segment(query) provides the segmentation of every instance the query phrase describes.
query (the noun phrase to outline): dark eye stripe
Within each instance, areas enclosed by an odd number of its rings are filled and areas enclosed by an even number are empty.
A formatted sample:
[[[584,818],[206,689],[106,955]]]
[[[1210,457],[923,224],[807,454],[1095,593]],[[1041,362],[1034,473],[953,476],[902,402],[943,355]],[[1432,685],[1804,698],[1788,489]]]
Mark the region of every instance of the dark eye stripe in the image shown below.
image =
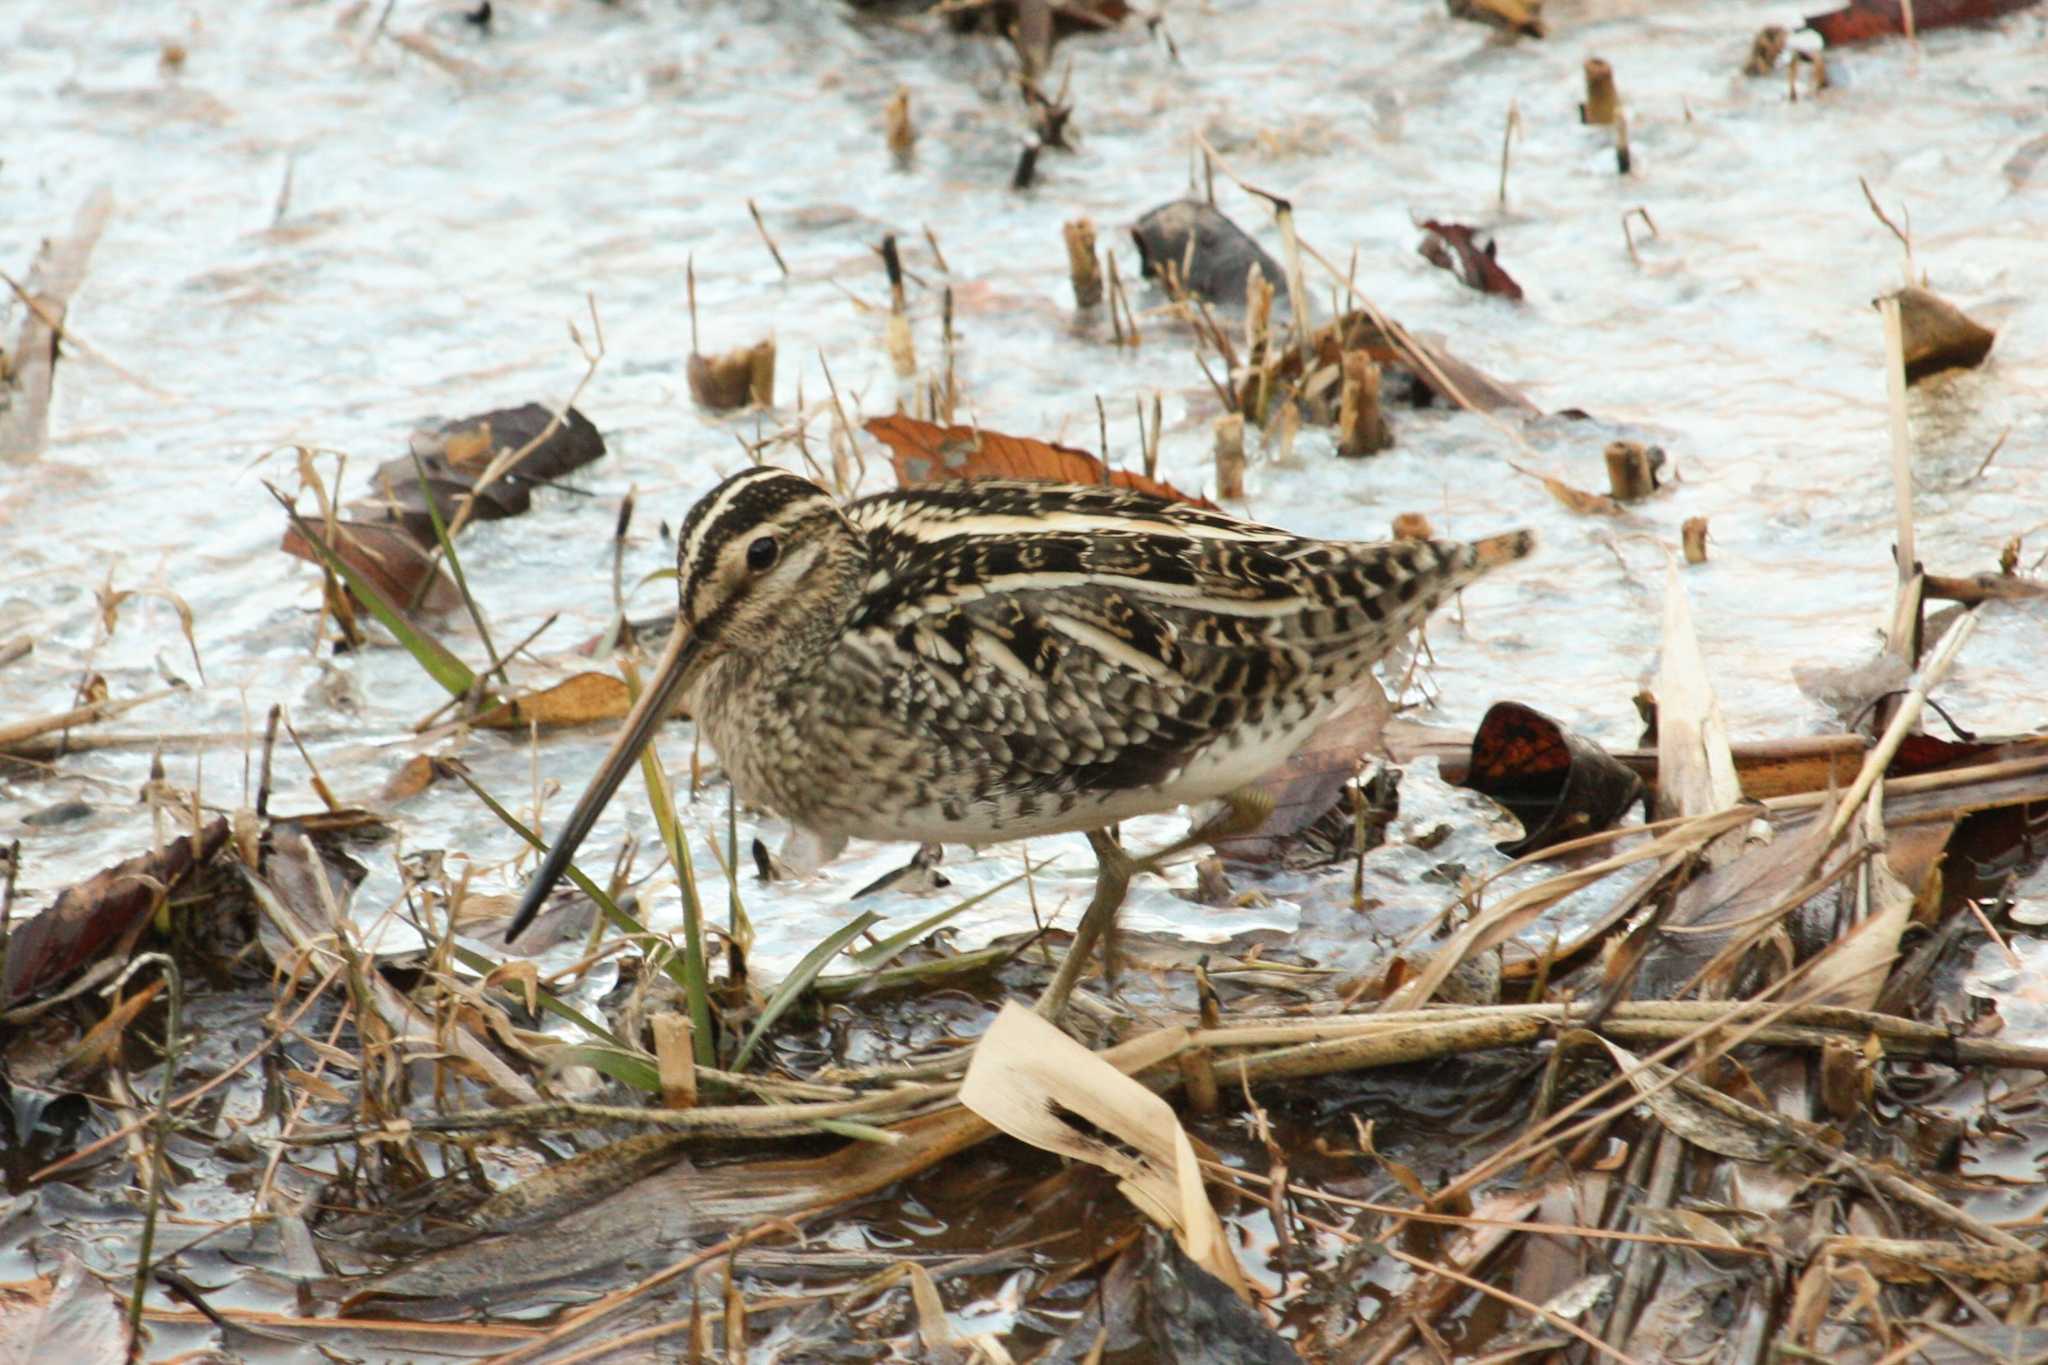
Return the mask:
[[[731,476],[695,505],[686,519],[678,543],[679,589],[686,603],[689,587],[709,576],[724,548],[772,520],[795,504],[813,500],[832,507],[830,496],[815,483],[781,470],[758,466]]]

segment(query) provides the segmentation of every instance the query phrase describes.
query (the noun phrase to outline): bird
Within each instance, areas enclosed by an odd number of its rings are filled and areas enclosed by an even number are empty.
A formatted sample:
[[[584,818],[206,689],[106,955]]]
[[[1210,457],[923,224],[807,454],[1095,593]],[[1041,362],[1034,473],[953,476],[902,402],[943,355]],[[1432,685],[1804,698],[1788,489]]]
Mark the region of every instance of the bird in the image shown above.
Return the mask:
[[[1317,727],[1357,699],[1361,678],[1441,602],[1491,569],[1531,554],[1534,536],[1523,530],[1468,543],[1415,539],[1373,543],[1316,539],[1125,487],[988,479],[903,486],[843,504],[818,482],[768,465],[730,475],[693,506],[677,534],[677,627],[620,731],[526,888],[506,939],[524,931],[653,733],[680,701],[716,751],[740,800],[785,816],[833,856],[849,838],[972,845],[1084,830],[1098,857],[1097,888],[1041,1010],[1056,1015],[1139,867],[1108,834],[1118,821],[1239,793],[1285,761]],[[1240,796],[1225,820],[1256,821],[1258,801]]]

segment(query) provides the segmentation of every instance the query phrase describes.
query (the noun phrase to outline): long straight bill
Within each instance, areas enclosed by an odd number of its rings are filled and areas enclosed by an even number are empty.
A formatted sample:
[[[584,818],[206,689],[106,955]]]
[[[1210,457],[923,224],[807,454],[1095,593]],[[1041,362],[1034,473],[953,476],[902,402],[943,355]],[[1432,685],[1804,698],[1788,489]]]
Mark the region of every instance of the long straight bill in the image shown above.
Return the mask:
[[[697,636],[679,626],[656,664],[653,680],[643,689],[590,784],[559,831],[527,888],[506,936],[508,942],[522,933],[570,865],[575,853],[663,720],[692,674],[700,656]]]

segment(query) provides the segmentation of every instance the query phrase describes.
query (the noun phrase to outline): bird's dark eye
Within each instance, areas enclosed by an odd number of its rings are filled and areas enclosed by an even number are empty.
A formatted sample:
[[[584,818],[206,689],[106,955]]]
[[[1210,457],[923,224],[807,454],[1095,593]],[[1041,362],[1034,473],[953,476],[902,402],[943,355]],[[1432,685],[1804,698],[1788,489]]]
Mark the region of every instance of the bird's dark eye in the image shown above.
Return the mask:
[[[765,571],[775,563],[780,548],[774,536],[764,535],[754,540],[747,549],[747,565],[750,570],[757,573]]]

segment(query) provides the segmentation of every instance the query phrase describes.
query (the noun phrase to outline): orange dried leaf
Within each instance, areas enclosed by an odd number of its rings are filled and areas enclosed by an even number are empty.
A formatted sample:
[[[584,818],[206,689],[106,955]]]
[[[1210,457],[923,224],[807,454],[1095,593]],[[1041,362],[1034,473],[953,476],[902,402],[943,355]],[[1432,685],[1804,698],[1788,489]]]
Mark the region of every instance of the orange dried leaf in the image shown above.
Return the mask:
[[[1093,485],[1106,484],[1214,510],[1214,503],[1182,492],[1165,483],[1130,472],[1109,469],[1096,456],[1082,450],[968,426],[941,426],[899,414],[867,420],[865,429],[889,447],[900,485],[911,486],[957,479],[1005,478]]]
[[[532,723],[544,726],[570,726],[623,718],[630,709],[631,699],[625,683],[614,675],[585,671],[551,687],[510,700],[480,716],[475,723],[487,729],[518,729]]]
[[[441,776],[441,771],[433,759],[426,755],[414,755],[387,781],[381,793],[383,803],[392,804],[407,800],[421,793]]]

